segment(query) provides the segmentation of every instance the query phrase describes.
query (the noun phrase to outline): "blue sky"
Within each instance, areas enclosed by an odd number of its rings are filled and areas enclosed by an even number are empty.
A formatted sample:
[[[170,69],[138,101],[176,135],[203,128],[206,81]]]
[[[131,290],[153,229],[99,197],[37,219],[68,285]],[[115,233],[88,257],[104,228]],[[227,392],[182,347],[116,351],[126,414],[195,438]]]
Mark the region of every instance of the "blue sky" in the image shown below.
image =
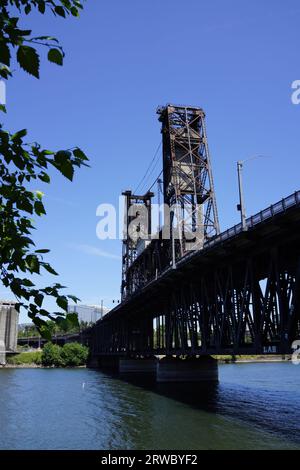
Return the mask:
[[[163,0],[114,0],[107,2],[87,0],[80,19],[64,19],[32,14],[22,19],[24,29],[32,28],[35,36],[49,34],[59,38],[66,52],[64,67],[59,67],[42,60],[40,81],[18,70],[7,86],[7,109],[6,126],[13,131],[25,127],[29,129],[29,140],[39,141],[47,148],[57,150],[78,145],[89,155],[91,168],[79,170],[72,184],[57,174],[49,187],[37,187],[45,192],[47,216],[38,221],[34,238],[39,247],[52,248],[48,258],[60,274],[59,281],[86,303],[112,305],[112,299],[119,298],[121,270],[121,241],[99,241],[96,236],[96,207],[101,203],[116,204],[121,190],[135,188],[143,175],[160,141],[160,128],[155,111],[157,106],[168,103],[200,105],[207,113],[207,129],[212,161],[221,228],[226,228],[238,222],[236,161],[257,154],[269,155],[273,158],[255,160],[245,165],[244,179],[247,214],[252,214],[298,189],[300,144],[299,133],[300,107],[291,103],[291,82],[300,78],[299,37],[300,6],[298,0],[227,0]],[[40,285],[57,281],[49,275],[39,280]],[[0,297],[10,296],[0,287]],[[51,309],[56,307],[51,302],[46,305]]]

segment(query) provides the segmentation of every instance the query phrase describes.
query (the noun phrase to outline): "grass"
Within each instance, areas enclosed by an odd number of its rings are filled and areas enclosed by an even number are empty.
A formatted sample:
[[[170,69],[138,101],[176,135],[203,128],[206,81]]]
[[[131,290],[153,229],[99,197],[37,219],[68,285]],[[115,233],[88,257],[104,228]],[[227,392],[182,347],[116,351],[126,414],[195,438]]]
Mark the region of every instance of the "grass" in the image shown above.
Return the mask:
[[[229,362],[234,362],[239,361],[248,360],[267,361],[265,360],[276,358],[280,359],[284,356],[282,355],[275,354],[270,356],[266,355],[238,355],[234,356],[230,355],[214,355],[213,357],[219,361],[228,363]],[[285,354],[285,358],[289,357]]]
[[[41,358],[42,352],[40,351],[32,351],[30,352],[23,352],[17,355],[11,356],[7,356],[7,362],[8,364],[17,365],[27,365],[34,364],[38,365],[41,364]]]

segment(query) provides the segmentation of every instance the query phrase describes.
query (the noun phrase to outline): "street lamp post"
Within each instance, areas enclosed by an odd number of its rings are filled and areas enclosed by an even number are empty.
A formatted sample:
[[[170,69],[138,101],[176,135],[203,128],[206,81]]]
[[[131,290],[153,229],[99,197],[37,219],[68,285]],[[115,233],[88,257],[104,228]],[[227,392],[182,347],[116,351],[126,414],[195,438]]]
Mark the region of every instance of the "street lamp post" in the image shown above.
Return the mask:
[[[239,201],[240,201],[237,207],[241,214],[241,220],[242,230],[247,232],[246,214],[244,200],[244,196],[242,178],[243,161],[238,161],[237,164],[238,179],[239,191]]]
[[[243,161],[238,161],[237,164],[238,179],[239,193],[239,203],[236,208],[240,211],[241,215],[241,224],[243,232],[248,230],[246,219],[246,212],[244,200],[244,193],[242,176],[242,172],[244,163],[257,158],[270,158],[269,156],[261,155],[256,155],[254,156],[249,158]]]

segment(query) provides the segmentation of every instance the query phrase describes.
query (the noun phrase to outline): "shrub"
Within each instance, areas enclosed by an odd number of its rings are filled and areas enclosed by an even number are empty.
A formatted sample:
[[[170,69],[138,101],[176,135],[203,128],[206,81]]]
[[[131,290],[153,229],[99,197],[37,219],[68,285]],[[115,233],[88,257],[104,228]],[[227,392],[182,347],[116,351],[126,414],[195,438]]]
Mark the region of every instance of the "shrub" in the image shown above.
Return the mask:
[[[41,361],[44,366],[54,366],[59,367],[64,365],[61,355],[61,348],[59,346],[54,344],[50,342],[49,342],[47,343],[46,343],[42,351]]]
[[[89,352],[87,347],[75,342],[73,343],[66,343],[63,347],[61,351],[61,357],[63,362],[65,366],[78,366],[86,364]]]
[[[86,364],[89,352],[88,348],[78,343],[66,343],[63,347],[50,343],[45,344],[41,356],[41,361],[44,366],[67,367],[78,366]]]

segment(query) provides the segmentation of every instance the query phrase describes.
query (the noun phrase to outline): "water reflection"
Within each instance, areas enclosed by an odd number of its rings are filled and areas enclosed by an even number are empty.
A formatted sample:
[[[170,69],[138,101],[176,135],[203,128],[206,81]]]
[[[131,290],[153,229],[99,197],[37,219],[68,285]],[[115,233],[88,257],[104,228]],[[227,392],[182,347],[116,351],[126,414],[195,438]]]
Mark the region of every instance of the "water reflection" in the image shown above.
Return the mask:
[[[285,364],[262,365],[258,364],[242,365],[225,365],[220,367],[220,383],[207,386],[200,385],[158,384],[148,380],[123,379],[98,371],[81,369],[75,370],[0,370],[0,449],[173,449],[274,448],[300,448],[300,433],[299,429],[300,415],[300,368]]]

